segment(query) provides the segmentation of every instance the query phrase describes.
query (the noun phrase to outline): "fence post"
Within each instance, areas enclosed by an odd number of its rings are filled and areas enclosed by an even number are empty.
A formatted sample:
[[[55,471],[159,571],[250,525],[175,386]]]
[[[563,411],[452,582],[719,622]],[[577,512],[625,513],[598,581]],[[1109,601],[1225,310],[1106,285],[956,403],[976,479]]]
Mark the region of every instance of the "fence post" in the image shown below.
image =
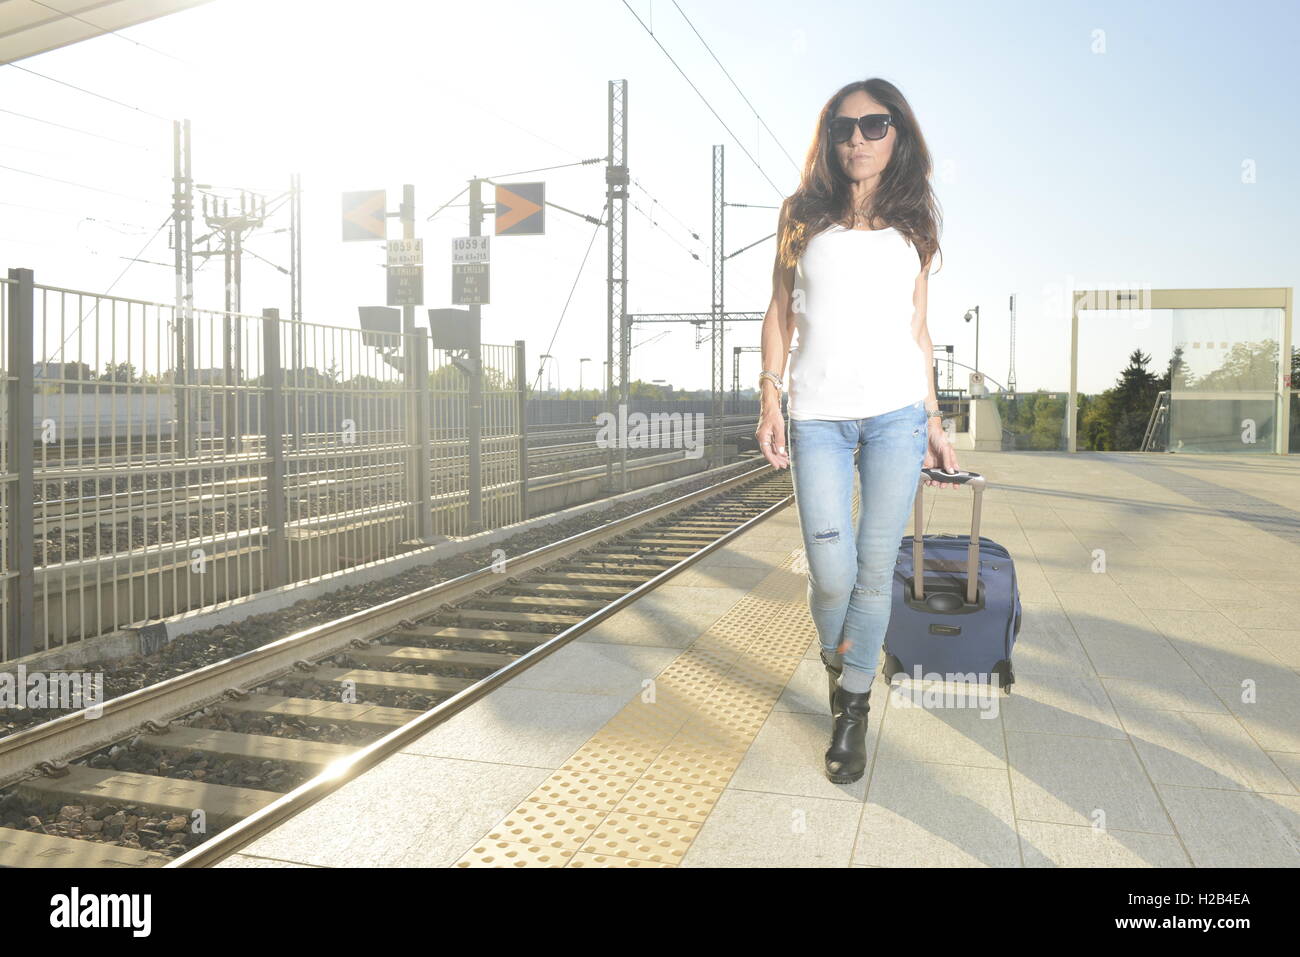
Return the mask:
[[[8,348],[7,441],[10,472],[16,475],[16,482],[10,485],[5,548],[11,577],[6,602],[7,626],[11,644],[3,650],[6,655],[15,650],[17,658],[35,652],[34,575],[34,369],[34,272],[29,268],[10,268],[8,272]]]
[[[284,406],[283,373],[280,351],[280,325],[278,308],[263,309],[263,360],[265,383],[263,391],[262,421],[266,452],[268,457],[266,491],[267,563],[263,571],[265,587],[272,588],[287,584],[289,580],[287,534],[286,465],[284,455]]]
[[[474,327],[469,352],[470,377],[467,411],[468,473],[467,480],[468,504],[467,515],[467,530],[470,535],[484,530],[483,512],[482,451],[483,372],[482,347],[478,322],[471,322]],[[473,307],[472,313],[479,307]]]
[[[416,533],[422,543],[432,542],[431,458],[432,450],[430,430],[430,415],[431,393],[429,371],[429,331],[417,326],[411,337],[413,351],[415,383],[415,447],[417,458],[415,474],[416,487],[413,491],[417,520]]]
[[[518,400],[519,444],[518,448],[519,496],[519,520],[529,519],[528,494],[527,401],[527,379],[525,373],[526,352],[524,340],[515,340],[515,363]]]

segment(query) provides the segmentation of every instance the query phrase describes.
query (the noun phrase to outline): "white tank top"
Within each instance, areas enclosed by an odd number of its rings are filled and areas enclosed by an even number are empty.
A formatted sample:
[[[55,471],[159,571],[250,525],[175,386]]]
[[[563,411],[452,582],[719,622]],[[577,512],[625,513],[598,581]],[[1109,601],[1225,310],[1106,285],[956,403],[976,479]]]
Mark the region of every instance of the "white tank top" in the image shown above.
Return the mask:
[[[860,419],[885,413],[928,398],[928,384],[920,350],[911,333],[915,282],[921,271],[917,253],[897,229],[853,230],[834,223],[811,239],[797,263],[794,287],[797,342],[791,349],[787,407],[791,419]]]

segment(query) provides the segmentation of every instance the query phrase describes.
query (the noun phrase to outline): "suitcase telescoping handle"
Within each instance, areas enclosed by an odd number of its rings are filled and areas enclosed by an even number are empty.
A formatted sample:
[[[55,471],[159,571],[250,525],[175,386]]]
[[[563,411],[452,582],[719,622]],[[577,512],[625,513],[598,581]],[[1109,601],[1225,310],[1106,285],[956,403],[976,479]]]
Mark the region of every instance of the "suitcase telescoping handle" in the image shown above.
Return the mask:
[[[968,553],[966,603],[972,605],[976,603],[979,559],[979,535],[982,495],[986,482],[980,473],[959,470],[955,473],[949,473],[938,467],[921,469],[922,476],[938,482],[970,485],[973,489],[972,520]],[[914,596],[918,601],[924,598],[924,561],[922,527],[922,505],[924,482],[918,479],[915,501],[915,524],[913,548]]]

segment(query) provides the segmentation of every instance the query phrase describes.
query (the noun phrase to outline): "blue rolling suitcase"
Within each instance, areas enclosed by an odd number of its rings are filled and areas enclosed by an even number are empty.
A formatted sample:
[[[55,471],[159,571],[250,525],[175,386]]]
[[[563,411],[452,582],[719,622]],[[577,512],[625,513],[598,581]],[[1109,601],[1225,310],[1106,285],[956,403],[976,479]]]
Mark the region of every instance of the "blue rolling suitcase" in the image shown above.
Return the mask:
[[[936,674],[947,680],[995,681],[1007,695],[1015,678],[1011,664],[1012,649],[1020,627],[1021,606],[1014,565],[1007,548],[979,535],[980,513],[985,480],[979,473],[962,471],[950,475],[938,467],[921,470],[935,481],[971,485],[973,494],[971,534],[922,535],[922,503],[924,484],[918,480],[915,504],[915,534],[903,537],[893,579],[892,609],[884,643],[884,673],[887,681],[900,672],[913,678],[918,665],[923,678]],[[915,568],[924,568],[923,578],[916,580]]]

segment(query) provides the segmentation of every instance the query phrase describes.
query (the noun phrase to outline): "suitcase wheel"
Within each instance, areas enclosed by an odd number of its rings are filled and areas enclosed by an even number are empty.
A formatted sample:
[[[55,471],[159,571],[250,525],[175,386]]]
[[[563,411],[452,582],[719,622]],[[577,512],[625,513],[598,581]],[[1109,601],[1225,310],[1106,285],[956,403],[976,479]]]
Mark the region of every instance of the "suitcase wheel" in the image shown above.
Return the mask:
[[[998,677],[1000,686],[1004,697],[1011,695],[1011,688],[1014,682],[1014,674],[1010,660],[1004,659],[994,666],[993,671]]]
[[[883,673],[886,683],[892,683],[892,678],[895,674],[905,671],[900,660],[892,654],[886,651],[884,658]]]

